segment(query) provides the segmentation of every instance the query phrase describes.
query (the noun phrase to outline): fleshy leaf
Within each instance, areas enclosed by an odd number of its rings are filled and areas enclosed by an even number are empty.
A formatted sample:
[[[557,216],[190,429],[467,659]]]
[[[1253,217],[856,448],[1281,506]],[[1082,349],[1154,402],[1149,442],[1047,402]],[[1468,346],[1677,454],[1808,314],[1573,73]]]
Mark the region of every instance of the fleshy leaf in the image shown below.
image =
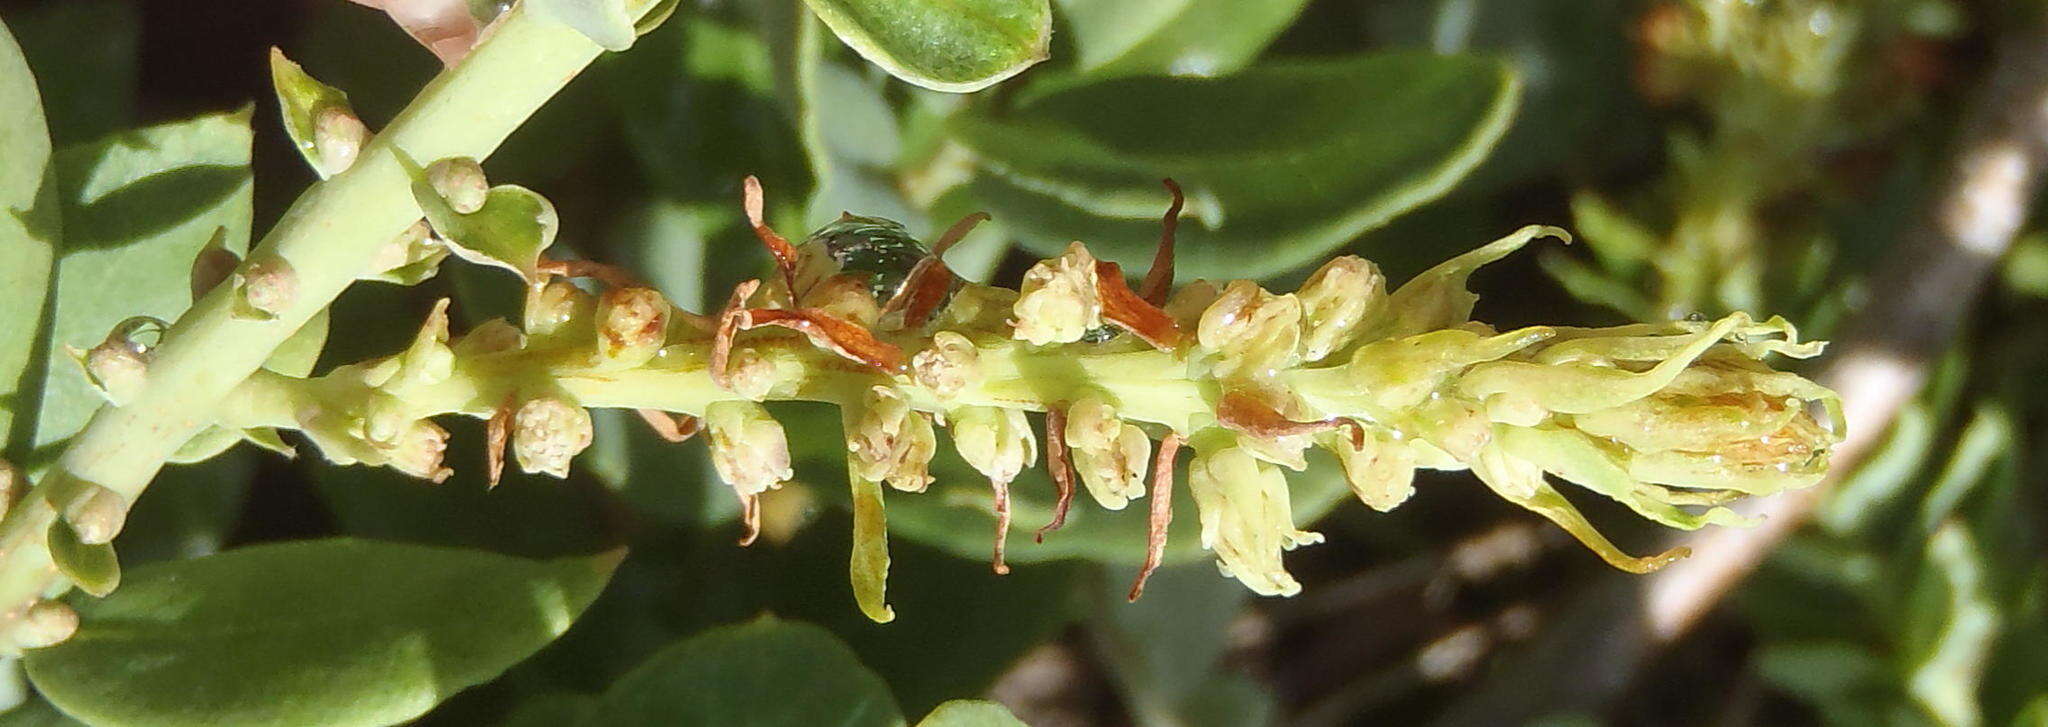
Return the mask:
[[[871,62],[906,82],[939,91],[963,93],[979,90],[1010,77],[1047,58],[1051,27],[1049,0],[806,0],[806,4],[841,40]]]
[[[111,543],[87,544],[80,542],[77,532],[64,518],[58,518],[50,526],[47,537],[52,558],[60,572],[88,594],[104,597],[115,590],[121,579],[119,562]]]
[[[78,603],[82,624],[77,634],[60,645],[31,652],[25,664],[38,690],[67,713],[98,725],[209,725],[242,724],[373,725],[409,721],[460,689],[488,680],[561,634],[599,592],[622,557],[621,551],[538,562],[482,552],[340,539],[255,546],[206,557],[144,566],[132,572],[125,587],[103,600]]]
[[[1150,258],[1168,198],[1158,185],[1162,175],[1176,179],[1187,192],[1186,216],[1179,228],[1177,267],[1183,278],[1258,278],[1310,262],[1356,236],[1440,195],[1478,166],[1508,127],[1521,92],[1517,75],[1498,61],[1476,57],[1393,52],[1336,59],[1264,64],[1221,78],[1132,77],[1068,87],[1027,99],[1001,116],[967,111],[951,119],[956,139],[976,152],[984,172],[971,187],[986,209],[1036,253],[1052,255],[1072,240],[1086,240],[1099,258],[1130,264]]]
[[[1025,727],[1025,723],[1018,719],[1006,708],[998,703],[982,700],[953,700],[941,704],[920,721],[917,727]]]
[[[1094,77],[1134,75],[1219,76],[1240,70],[1300,14],[1306,0],[1057,0],[1068,31],[1073,35],[1080,70]]]
[[[190,269],[198,252],[218,235],[225,249],[239,253],[246,248],[251,222],[252,186],[248,168],[251,146],[250,111],[242,110],[118,133],[96,142],[60,149],[53,162],[65,232],[57,268],[50,355],[34,439],[39,447],[75,434],[104,400],[65,358],[64,345],[87,347],[100,343],[117,324],[136,315],[174,321],[191,303]]]
[[[899,727],[905,722],[887,685],[829,631],[811,624],[764,617],[747,624],[710,629],[666,647],[617,680],[580,724],[590,727],[630,727],[638,725],[838,725],[844,727]]]
[[[54,175],[50,175],[51,144],[36,83],[11,33],[0,23],[0,159],[6,160],[0,167],[0,254],[8,262],[0,267],[0,451],[18,459],[21,454],[13,449],[27,443],[40,382],[27,380],[35,370],[34,359],[52,267],[53,246],[59,233],[60,218],[55,200]]]

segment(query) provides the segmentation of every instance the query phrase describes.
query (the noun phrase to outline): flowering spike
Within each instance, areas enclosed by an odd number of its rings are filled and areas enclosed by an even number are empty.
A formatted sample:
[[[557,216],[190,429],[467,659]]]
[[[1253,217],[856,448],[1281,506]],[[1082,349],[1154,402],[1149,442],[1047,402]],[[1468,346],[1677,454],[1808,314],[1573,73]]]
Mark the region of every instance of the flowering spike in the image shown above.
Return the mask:
[[[486,324],[451,346],[442,302],[404,353],[307,380],[272,372],[253,378],[229,410],[256,409],[208,425],[221,432],[251,431],[295,421],[333,461],[389,465],[421,477],[441,477],[446,434],[427,418],[446,413],[481,414],[471,402],[526,401],[534,387],[559,387],[551,402],[497,412],[487,434],[495,443],[545,429],[573,434],[559,443],[534,434],[517,442],[525,466],[559,473],[587,439],[582,426],[541,426],[588,416],[567,401],[638,410],[661,435],[678,440],[701,414],[720,475],[735,486],[748,541],[761,532],[765,492],[790,476],[787,436],[756,401],[809,398],[843,406],[857,523],[850,573],[861,609],[877,621],[889,619],[884,489],[924,490],[940,417],[950,419],[961,457],[990,480],[997,531],[991,568],[1004,572],[1011,482],[1038,454],[1025,411],[1046,410],[1046,459],[1059,499],[1040,537],[1064,524],[1079,476],[1095,503],[1114,509],[1150,491],[1145,563],[1128,594],[1135,598],[1163,557],[1172,513],[1173,464],[1181,446],[1195,446],[1189,477],[1203,539],[1224,572],[1264,595],[1296,593],[1281,554],[1320,537],[1295,527],[1284,468],[1303,468],[1311,444],[1331,450],[1357,496],[1373,509],[1390,510],[1413,494],[1415,468],[1470,469],[1498,495],[1557,523],[1617,568],[1646,572],[1683,553],[1633,558],[1609,543],[1545,478],[1555,475],[1620,502],[1647,519],[1677,528],[1746,524],[1726,503],[1815,483],[1843,432],[1836,394],[1762,362],[1767,355],[1808,356],[1820,351],[1784,319],[1747,317],[1594,328],[1535,326],[1502,332],[1469,319],[1471,271],[1550,231],[1533,227],[1439,266],[1387,296],[1377,269],[1357,257],[1331,260],[1295,294],[1273,294],[1248,281],[1191,282],[1159,300],[1123,289],[1120,271],[1077,245],[1033,268],[1020,292],[952,281],[927,326],[892,327],[905,284],[937,268],[936,259],[894,222],[849,215],[796,247],[791,283],[738,285],[714,325],[697,326],[623,271],[575,262],[539,261],[523,334],[506,324]],[[1182,335],[1171,349],[1108,340],[1106,322],[1152,337],[1118,307],[1127,303]],[[610,286],[603,305],[558,277],[585,274]],[[1152,451],[1141,423],[1168,432]],[[761,326],[792,329],[803,337],[767,332],[737,337]],[[646,333],[638,344],[621,345],[622,330]]]

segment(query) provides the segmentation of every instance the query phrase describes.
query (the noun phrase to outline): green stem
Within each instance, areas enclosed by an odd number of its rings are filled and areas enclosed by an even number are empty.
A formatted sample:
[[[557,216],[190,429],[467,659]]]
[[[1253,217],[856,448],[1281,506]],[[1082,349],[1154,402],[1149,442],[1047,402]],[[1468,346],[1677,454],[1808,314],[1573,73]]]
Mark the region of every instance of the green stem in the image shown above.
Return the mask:
[[[1165,425],[1184,432],[1212,424],[1219,388],[1214,381],[1187,375],[1188,366],[1171,352],[1146,350],[1079,354],[1012,343],[987,344],[979,349],[982,375],[978,381],[947,397],[905,379],[892,379],[793,337],[750,341],[747,347],[777,372],[770,399],[814,401],[846,406],[858,405],[870,386],[891,385],[917,409],[939,413],[959,406],[991,406],[1038,411],[1094,393],[1114,402],[1123,418]],[[711,402],[744,398],[718,387],[707,374],[708,343],[690,342],[669,346],[649,365],[622,371],[596,370],[573,363],[576,356],[559,350],[531,350],[481,356],[458,363],[448,379],[406,394],[401,418],[417,420],[451,413],[486,418],[507,401],[559,390],[585,407],[663,410],[701,416]],[[260,370],[219,403],[214,423],[227,428],[302,428],[301,411],[345,409],[368,398],[373,389],[361,380],[359,367],[345,367],[320,378],[302,379]]]
[[[67,479],[104,486],[132,502],[180,445],[209,423],[214,406],[253,373],[273,350],[368,269],[372,254],[422,215],[391,149],[402,148],[414,158],[485,157],[602,51],[570,27],[536,16],[521,6],[509,10],[464,61],[440,75],[365,150],[351,169],[307,190],[256,248],[251,260],[284,259],[297,274],[298,295],[270,321],[233,316],[234,286],[220,286],[192,306],[166,334],[150,365],[145,389],[132,403],[101,408],[69,445],[51,472],[69,477],[44,477],[33,494],[8,513],[0,530],[0,611],[15,613],[52,590],[57,576],[43,538],[58,506],[52,484]]]

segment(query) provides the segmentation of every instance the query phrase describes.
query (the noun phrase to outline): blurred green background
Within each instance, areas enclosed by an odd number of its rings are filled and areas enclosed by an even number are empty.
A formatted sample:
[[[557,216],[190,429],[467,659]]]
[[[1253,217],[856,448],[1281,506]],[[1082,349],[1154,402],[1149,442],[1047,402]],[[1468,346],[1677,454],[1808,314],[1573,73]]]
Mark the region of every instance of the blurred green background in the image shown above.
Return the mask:
[[[557,724],[597,708],[598,695],[667,644],[765,613],[824,626],[915,716],[950,698],[993,698],[1032,725],[1476,724],[1629,725],[2048,725],[2048,570],[2042,460],[2048,342],[2048,236],[2034,230],[2040,202],[2023,186],[2027,226],[1981,277],[1896,277],[1952,180],[1953,160],[1986,115],[2013,114],[1996,91],[2008,57],[2048,51],[2041,3],[1928,0],[1058,0],[1050,59],[988,90],[960,96],[911,87],[861,59],[792,2],[692,0],[627,53],[604,56],[486,163],[492,179],[538,189],[558,206],[568,251],[637,269],[682,306],[702,311],[767,265],[739,216],[739,179],[759,174],[783,231],[808,230],[846,210],[898,219],[925,233],[977,209],[995,215],[949,257],[968,278],[1006,283],[1072,238],[1133,269],[1150,256],[1167,174],[1190,186],[1181,277],[1254,277],[1285,291],[1331,254],[1362,254],[1397,280],[1527,223],[1568,226],[1582,243],[1510,259],[1478,277],[1481,321],[1594,325],[1750,310],[1787,316],[1817,337],[1888,346],[1901,336],[1854,316],[1908,292],[1941,301],[1935,319],[1961,322],[1904,353],[1925,380],[1815,513],[1683,637],[1661,642],[1642,631],[1640,579],[1610,572],[1555,531],[1459,474],[1424,473],[1417,498],[1389,515],[1358,507],[1327,467],[1295,478],[1295,500],[1330,542],[1287,556],[1306,592],[1292,599],[1255,599],[1191,551],[1158,574],[1140,603],[1120,598],[1142,555],[1142,514],[1078,508],[1068,530],[1011,550],[1012,575],[989,573],[984,483],[944,447],[931,494],[891,498],[893,624],[868,623],[849,596],[837,415],[829,409],[778,408],[799,447],[798,482],[769,500],[764,542],[737,549],[736,507],[698,446],[670,446],[625,416],[601,416],[597,442],[567,482],[520,476],[486,493],[479,471],[481,426],[450,421],[457,477],[435,487],[382,470],[285,460],[248,449],[164,472],[119,541],[124,564],[191,557],[242,544],[341,534],[551,557],[629,543],[633,554],[574,629],[530,660],[430,711],[421,724]],[[314,178],[280,131],[265,58],[272,44],[348,95],[373,130],[389,119],[440,66],[380,12],[340,0],[7,0],[0,9],[36,74],[56,145],[253,104],[253,229],[264,231]],[[458,329],[517,309],[512,278],[456,264],[417,288],[359,284],[336,303],[322,368],[399,350],[435,297],[454,296]],[[1591,500],[1587,512],[1639,552],[1663,536]],[[1044,520],[1050,485],[1033,472],[1016,483],[1020,530]],[[56,717],[30,693],[0,724]]]

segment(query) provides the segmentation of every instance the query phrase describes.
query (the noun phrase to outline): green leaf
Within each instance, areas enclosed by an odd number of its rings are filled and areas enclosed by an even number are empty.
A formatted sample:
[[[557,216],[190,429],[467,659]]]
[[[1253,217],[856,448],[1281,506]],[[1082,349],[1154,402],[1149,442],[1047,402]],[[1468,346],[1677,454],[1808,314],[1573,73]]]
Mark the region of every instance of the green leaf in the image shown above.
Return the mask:
[[[1072,559],[1135,567],[1143,562],[1148,529],[1147,512],[1150,500],[1139,500],[1119,511],[1102,510],[1086,497],[1076,497],[1064,527],[1047,534],[1043,542],[1034,542],[1034,530],[1050,520],[1055,500],[1054,489],[1042,465],[1025,470],[1011,486],[1013,526],[1007,544],[1007,559],[1016,564]],[[931,471],[936,480],[926,493],[891,493],[887,503],[888,524],[893,535],[934,546],[966,558],[989,558],[996,526],[989,483],[957,457],[948,437],[943,435]],[[1306,527],[1350,495],[1339,468],[1319,452],[1311,452],[1308,471],[1289,474],[1294,521]],[[1176,476],[1174,517],[1165,554],[1166,563],[1185,563],[1209,558],[1198,542],[1199,525],[1182,471]]]
[[[1219,577],[1214,567],[1206,562],[1163,567],[1149,578],[1145,594],[1137,602],[1124,602],[1129,585],[1120,578],[1105,579],[1096,595],[1097,608],[1094,623],[1098,646],[1129,707],[1141,717],[1140,722],[1177,722],[1193,716],[1180,707],[1222,673],[1217,664],[1226,649],[1230,623],[1244,611],[1250,592],[1233,580]]]
[[[669,646],[617,680],[583,725],[614,727],[637,725],[836,725],[844,727],[900,727],[904,721],[885,683],[859,662],[854,653],[828,631],[813,625],[764,617],[748,624],[712,629]]]
[[[18,461],[25,456],[41,383],[32,379],[39,346],[48,346],[40,337],[52,267],[53,247],[59,235],[60,218],[55,203],[55,190],[48,175],[51,147],[35,79],[6,25],[0,23],[0,160],[0,236],[0,255],[7,263],[0,266],[0,455]]]
[[[807,5],[840,39],[869,61],[907,82],[933,90],[962,93],[979,90],[1012,76],[1047,57],[1051,26],[1049,0],[805,0]]]
[[[1057,4],[1074,39],[1078,69],[1093,77],[1138,75],[1219,76],[1235,72],[1252,61],[1299,14],[1307,0],[1058,0]]]
[[[1184,278],[1255,278],[1303,265],[1395,216],[1443,194],[1481,162],[1507,127],[1519,99],[1519,81],[1506,66],[1482,58],[1397,52],[1333,60],[1264,65],[1221,79],[1129,78],[1065,89],[1031,100],[1004,116],[961,114],[953,126],[960,140],[978,153],[985,171],[973,188],[992,213],[1036,252],[1053,255],[1070,240],[1083,240],[1101,257],[1136,266],[1150,259],[1168,199],[1158,179],[1173,177],[1188,191],[1188,206],[1179,229],[1179,268]]]
[[[1005,707],[995,702],[980,700],[953,700],[941,704],[918,723],[918,727],[1027,727],[1018,719]]]
[[[121,579],[119,562],[111,543],[87,544],[80,542],[78,534],[65,518],[56,518],[49,527],[47,538],[52,558],[59,571],[74,582],[82,591],[94,596],[106,596],[117,588]]]
[[[82,627],[70,640],[27,656],[28,673],[39,690],[63,711],[98,725],[378,725],[410,720],[464,687],[487,681],[561,634],[604,586],[623,552],[536,562],[482,552],[340,539],[255,546],[207,557],[136,568],[123,588],[104,600],[79,603]]]
[[[50,351],[34,441],[39,448],[71,436],[103,401],[62,350],[64,345],[89,348],[99,343],[118,322],[139,314],[174,321],[190,304],[189,272],[197,253],[223,228],[224,248],[239,254],[246,249],[251,221],[249,109],[120,133],[91,144],[61,149],[54,159],[65,232],[57,261]]]
[[[634,14],[627,9],[627,0],[528,0],[534,11],[574,29],[601,47],[611,51],[622,51],[631,47],[638,36]]]
[[[142,10],[137,4],[123,0],[70,0],[54,3],[16,4],[6,17],[31,68],[36,71],[54,144],[65,145],[91,140],[133,124],[139,66],[137,62]]]
[[[1971,725],[1980,723],[1979,687],[2000,627],[2000,613],[1990,590],[1993,570],[1966,526],[1951,520],[1941,525],[1929,538],[1922,575],[1916,584],[1904,636],[1907,667],[1906,689],[1913,699],[1940,723],[1950,725]]]

